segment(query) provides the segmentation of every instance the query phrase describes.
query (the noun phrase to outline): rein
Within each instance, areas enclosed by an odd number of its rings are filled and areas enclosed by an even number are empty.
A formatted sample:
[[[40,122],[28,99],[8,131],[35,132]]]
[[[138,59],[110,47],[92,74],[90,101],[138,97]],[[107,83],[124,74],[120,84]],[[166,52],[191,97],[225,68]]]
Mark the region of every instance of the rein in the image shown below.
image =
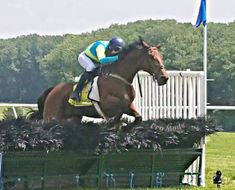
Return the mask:
[[[130,83],[124,78],[118,75],[110,73],[111,74],[107,75],[120,80],[126,84],[130,86],[132,86],[132,84]]]
[[[151,46],[148,48],[149,53],[150,57],[151,55],[153,59],[154,60],[158,62],[160,63],[159,64],[160,70],[165,69],[164,65],[161,63],[159,61],[158,57],[159,56],[157,50],[159,48]]]
[[[127,80],[120,76],[115,74],[111,74],[107,75],[112,77],[120,80],[126,84],[130,86],[132,86],[132,84],[127,81]],[[141,91],[141,86],[138,72],[137,74],[138,80],[139,89],[141,98],[143,97],[142,90]]]

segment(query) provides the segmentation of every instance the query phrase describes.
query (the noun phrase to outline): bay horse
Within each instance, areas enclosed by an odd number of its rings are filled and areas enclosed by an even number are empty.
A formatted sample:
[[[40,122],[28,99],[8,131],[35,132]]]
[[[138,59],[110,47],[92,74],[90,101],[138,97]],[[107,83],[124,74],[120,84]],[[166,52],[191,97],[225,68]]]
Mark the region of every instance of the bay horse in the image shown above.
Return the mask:
[[[108,119],[114,117],[118,120],[121,118],[122,114],[125,114],[136,117],[134,122],[138,122],[142,121],[142,117],[137,111],[133,103],[135,96],[135,91],[132,84],[134,78],[138,71],[142,70],[147,72],[153,76],[154,80],[156,79],[159,85],[167,84],[168,76],[163,64],[163,58],[159,51],[159,46],[152,46],[150,45],[140,37],[140,39],[124,48],[119,55],[119,60],[110,64],[103,65],[101,68],[102,73],[98,79],[98,86],[100,98],[100,102],[94,104],[90,106],[75,107],[68,103],[68,100],[73,88],[74,83],[61,83],[44,91],[38,100],[38,111],[43,114],[43,120],[48,122],[53,120],[62,121],[69,120],[77,123],[81,122],[83,116]]]

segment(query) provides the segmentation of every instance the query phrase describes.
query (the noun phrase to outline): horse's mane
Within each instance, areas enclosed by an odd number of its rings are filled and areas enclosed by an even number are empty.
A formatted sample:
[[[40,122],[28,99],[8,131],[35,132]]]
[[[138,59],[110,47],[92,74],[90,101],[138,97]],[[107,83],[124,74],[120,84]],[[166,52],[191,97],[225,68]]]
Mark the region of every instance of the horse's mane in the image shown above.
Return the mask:
[[[128,46],[125,46],[119,54],[119,60],[123,59],[126,55],[130,53],[133,49],[137,49],[137,46],[142,44],[139,42],[141,41],[136,41],[132,43],[127,45]]]
[[[119,54],[118,53],[119,58],[118,60],[110,64],[102,65],[102,70],[108,72],[106,73],[112,72],[116,73],[115,72],[120,65],[121,64],[133,63],[131,62],[123,61],[128,55],[130,53],[134,50],[146,50],[147,53],[147,51],[150,46],[149,44],[142,40],[141,36],[140,39],[137,41],[135,41],[125,46]]]
[[[118,54],[119,58],[118,60],[110,64],[103,65],[102,68],[102,69],[106,69],[110,71],[113,70],[115,70],[118,64],[123,62],[121,61],[133,50],[137,49],[137,46],[141,45],[141,42],[140,41],[136,41],[132,43],[131,43],[124,47],[120,53]]]

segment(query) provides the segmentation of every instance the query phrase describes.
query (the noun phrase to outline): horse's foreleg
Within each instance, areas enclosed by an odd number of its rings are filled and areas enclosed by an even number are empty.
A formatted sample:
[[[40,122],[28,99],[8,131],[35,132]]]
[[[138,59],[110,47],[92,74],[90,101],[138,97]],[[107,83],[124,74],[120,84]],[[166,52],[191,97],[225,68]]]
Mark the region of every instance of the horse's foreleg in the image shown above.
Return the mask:
[[[108,122],[108,118],[101,108],[99,104],[100,103],[98,103],[94,101],[92,102],[96,110],[101,117],[102,118],[106,121],[104,122]]]
[[[135,117],[135,121],[133,122],[137,123],[140,123],[142,121],[142,117],[138,112],[136,108],[136,107],[133,102],[132,102],[129,107],[130,111],[130,115]]]
[[[114,116],[111,120],[110,118],[109,122],[115,124],[119,122],[120,122],[122,116],[122,112],[121,114]]]

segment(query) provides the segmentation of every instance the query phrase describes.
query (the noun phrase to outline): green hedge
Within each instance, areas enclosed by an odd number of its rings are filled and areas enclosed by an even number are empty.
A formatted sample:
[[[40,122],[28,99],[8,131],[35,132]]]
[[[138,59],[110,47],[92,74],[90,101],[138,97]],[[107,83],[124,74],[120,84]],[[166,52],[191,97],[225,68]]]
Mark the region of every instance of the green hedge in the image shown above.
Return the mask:
[[[119,130],[111,128],[110,124],[103,123],[97,124],[90,122],[79,125],[72,125],[69,123],[58,123],[54,122],[50,123],[45,123],[41,121],[30,121],[23,118],[7,120],[0,121],[0,151],[4,152],[11,151],[21,151],[44,150],[48,151],[63,150],[85,150],[97,153],[115,151],[119,151],[131,149],[145,149],[157,151],[163,148],[190,148],[204,136],[213,133],[218,130],[217,126],[213,120],[201,118],[195,119],[164,119],[144,121],[137,125],[130,123],[123,129]]]

